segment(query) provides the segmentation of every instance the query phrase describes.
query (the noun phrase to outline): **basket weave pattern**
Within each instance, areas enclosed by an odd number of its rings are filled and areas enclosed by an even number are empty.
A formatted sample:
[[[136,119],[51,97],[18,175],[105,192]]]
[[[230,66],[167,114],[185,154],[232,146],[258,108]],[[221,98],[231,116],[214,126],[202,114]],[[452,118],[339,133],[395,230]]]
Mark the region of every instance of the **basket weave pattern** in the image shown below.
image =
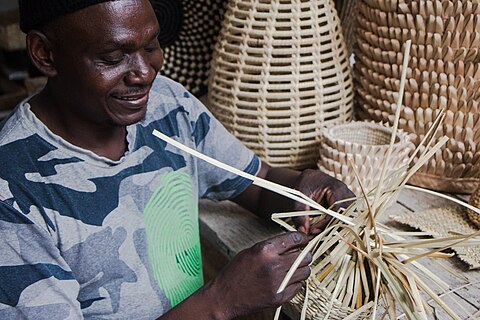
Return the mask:
[[[309,281],[309,290],[310,288],[308,305],[306,313],[306,319],[324,319],[328,312],[329,316],[328,319],[337,320],[342,320],[354,313],[356,310],[347,306],[343,306],[342,302],[334,298],[332,307],[328,310],[328,306],[332,298],[332,293],[322,286],[320,282],[315,279]],[[301,290],[289,303],[300,313],[304,302],[306,290],[304,286]],[[373,306],[359,313],[355,319],[361,320],[362,319],[370,319],[373,308]]]
[[[209,106],[214,115],[236,136],[265,161],[274,166],[286,166],[296,168],[312,167],[317,161],[320,129],[328,125],[345,123],[351,119],[353,110],[353,86],[350,67],[339,20],[332,0],[254,0],[234,0],[229,3],[215,50],[209,84]]]
[[[479,185],[475,192],[471,195],[469,203],[470,204],[475,207],[480,208],[480,185]],[[468,214],[468,217],[472,223],[474,223],[479,229],[480,227],[480,215],[473,211],[469,209],[467,210]]]
[[[320,148],[320,158],[318,164],[320,170],[333,176],[342,181],[358,196],[362,195],[361,189],[352,166],[353,165],[358,173],[363,185],[368,193],[378,183],[381,173],[381,169],[384,163],[389,146],[392,129],[378,123],[360,122],[351,122],[351,123],[340,125],[322,130],[322,140]],[[392,156],[388,168],[387,175],[396,170],[407,162],[409,153],[412,148],[408,135],[403,132],[398,132],[396,140],[392,150]]]
[[[408,83],[405,88],[404,104],[399,125],[404,131],[414,134],[412,142],[418,145],[430,127],[434,117],[440,109],[446,109],[446,117],[440,131],[440,135],[446,135],[452,139],[409,181],[413,184],[442,191],[472,193],[480,180],[480,4],[476,1],[419,1],[400,1],[360,0],[358,4],[359,14],[357,32],[356,63],[354,73],[361,118],[393,123],[394,114],[397,107],[395,103],[400,83],[401,62],[403,58],[401,47],[406,40],[412,39],[411,59],[407,72]]]

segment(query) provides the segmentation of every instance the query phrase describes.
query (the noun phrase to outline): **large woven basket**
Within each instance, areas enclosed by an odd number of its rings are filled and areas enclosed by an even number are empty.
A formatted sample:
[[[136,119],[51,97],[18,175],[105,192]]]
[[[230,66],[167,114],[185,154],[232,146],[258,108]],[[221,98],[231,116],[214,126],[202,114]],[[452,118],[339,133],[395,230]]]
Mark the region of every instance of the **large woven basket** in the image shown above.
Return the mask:
[[[318,164],[320,170],[333,176],[342,181],[358,196],[362,196],[362,191],[355,175],[356,170],[367,193],[375,186],[377,186],[381,175],[381,169],[386,160],[386,156],[392,133],[392,129],[379,123],[363,122],[352,122],[328,128],[322,129],[322,141],[320,147],[320,158]],[[409,153],[412,148],[408,135],[404,132],[397,132],[396,139],[392,151],[392,155],[389,163],[387,166],[387,176],[407,163]]]
[[[476,190],[471,196],[469,203],[475,207],[480,208],[480,185],[479,185]],[[480,215],[471,210],[468,210],[468,217],[472,223],[474,223],[479,229],[480,227]]]
[[[220,30],[220,24],[224,14],[227,0],[151,0],[155,12],[160,25],[160,31],[159,40],[163,50],[165,63],[161,73],[181,83],[185,88],[198,97],[204,96],[207,92],[211,58],[216,39]]]
[[[356,42],[356,37],[355,30],[357,23],[357,17],[358,13],[357,8],[357,4],[358,0],[335,0],[335,5],[337,9],[340,18],[346,45],[347,49],[350,54],[353,52],[353,48]]]
[[[22,50],[26,48],[26,44],[25,35],[20,29],[19,24],[19,15],[18,10],[12,10],[14,11],[0,12],[0,49],[11,51]]]
[[[318,158],[319,133],[322,127],[348,122],[351,118],[353,110],[353,93],[351,71],[339,20],[332,0],[234,0],[229,2],[218,41],[215,49],[209,85],[209,106],[214,115],[236,136],[265,161],[274,166],[301,168],[314,166]]]
[[[409,133],[414,134],[412,140],[417,146],[431,125],[433,119],[439,109],[446,109],[447,115],[440,133],[448,136],[450,140],[409,182],[413,184],[446,192],[471,193],[480,181],[480,18],[480,4],[475,1],[439,1],[401,0],[397,1],[361,0],[358,4],[358,26],[357,31],[356,62],[354,73],[361,118],[392,123],[396,107],[395,103],[400,83],[401,62],[403,58],[402,45],[408,39],[412,40],[411,57],[407,73],[408,82],[405,89],[404,107],[401,115],[400,128]]]

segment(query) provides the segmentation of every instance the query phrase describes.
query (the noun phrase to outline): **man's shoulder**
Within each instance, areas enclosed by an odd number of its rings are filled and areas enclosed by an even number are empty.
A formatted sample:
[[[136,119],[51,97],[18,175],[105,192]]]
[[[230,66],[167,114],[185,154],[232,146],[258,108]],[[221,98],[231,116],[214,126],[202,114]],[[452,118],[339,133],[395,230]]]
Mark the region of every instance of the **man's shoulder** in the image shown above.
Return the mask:
[[[29,127],[24,125],[24,122],[28,120],[25,114],[25,105],[28,101],[26,100],[20,103],[12,112],[12,113],[5,118],[0,122],[0,146],[4,145],[23,138],[27,135],[33,134],[27,128]]]

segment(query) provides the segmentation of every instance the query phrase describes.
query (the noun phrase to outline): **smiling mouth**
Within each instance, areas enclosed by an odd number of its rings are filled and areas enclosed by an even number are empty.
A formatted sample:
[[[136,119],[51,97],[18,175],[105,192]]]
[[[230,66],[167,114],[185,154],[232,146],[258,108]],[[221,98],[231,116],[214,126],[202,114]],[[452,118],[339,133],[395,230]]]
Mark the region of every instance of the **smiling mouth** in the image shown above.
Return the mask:
[[[146,96],[147,96],[148,92],[145,92],[147,93],[132,95],[126,95],[122,96],[118,95],[114,95],[113,97],[120,100],[131,101],[133,101],[140,100]]]
[[[144,97],[144,94],[143,96],[131,97],[125,97],[119,96],[115,96],[116,99],[128,101],[135,101],[140,99]]]
[[[124,95],[113,95],[112,97],[117,100],[127,104],[131,107],[141,107],[147,103],[149,95],[149,91],[145,91],[147,92],[134,94]]]

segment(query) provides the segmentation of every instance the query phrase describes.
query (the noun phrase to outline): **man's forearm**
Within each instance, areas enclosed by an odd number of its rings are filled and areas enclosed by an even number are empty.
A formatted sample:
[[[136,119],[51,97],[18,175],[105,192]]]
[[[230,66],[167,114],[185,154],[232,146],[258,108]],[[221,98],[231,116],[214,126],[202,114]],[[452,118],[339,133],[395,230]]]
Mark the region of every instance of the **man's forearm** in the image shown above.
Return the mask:
[[[268,220],[271,214],[275,212],[289,211],[293,210],[293,201],[281,195],[252,184],[240,195],[236,198],[232,200],[252,212]],[[295,170],[284,168],[274,168],[263,162],[262,161],[262,166],[257,176],[264,179],[289,187],[293,188],[297,180],[301,173]]]
[[[294,201],[284,196],[266,189],[261,188],[260,195],[259,205],[257,210],[257,214],[270,220],[271,213],[294,211]],[[290,188],[295,188],[295,185],[301,173],[301,172],[295,170],[284,168],[271,168],[266,175],[265,179]]]

